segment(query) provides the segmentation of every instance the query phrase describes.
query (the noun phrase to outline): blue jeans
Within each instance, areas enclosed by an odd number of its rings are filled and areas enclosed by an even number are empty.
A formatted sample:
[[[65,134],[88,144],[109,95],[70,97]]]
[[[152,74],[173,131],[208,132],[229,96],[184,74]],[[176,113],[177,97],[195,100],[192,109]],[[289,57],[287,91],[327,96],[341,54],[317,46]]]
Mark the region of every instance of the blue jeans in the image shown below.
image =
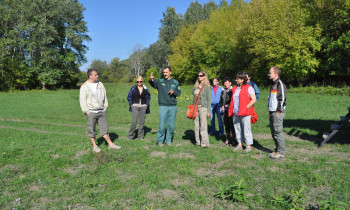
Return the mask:
[[[175,120],[177,112],[177,107],[175,106],[159,106],[159,126],[157,136],[157,143],[159,144],[163,144],[165,137],[165,133],[166,123],[167,125],[167,131],[165,143],[171,143],[173,137],[175,124]]]
[[[215,124],[215,115],[217,115],[219,126],[219,135],[224,135],[224,127],[222,117],[220,112],[221,108],[219,104],[212,104],[211,107],[212,111],[211,112],[211,124],[210,135],[214,135],[216,133]]]

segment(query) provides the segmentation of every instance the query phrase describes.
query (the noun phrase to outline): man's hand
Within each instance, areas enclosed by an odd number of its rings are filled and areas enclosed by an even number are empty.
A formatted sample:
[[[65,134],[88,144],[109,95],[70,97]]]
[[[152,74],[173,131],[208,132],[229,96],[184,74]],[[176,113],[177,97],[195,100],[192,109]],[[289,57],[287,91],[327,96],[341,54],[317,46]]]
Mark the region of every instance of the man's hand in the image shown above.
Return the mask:
[[[90,115],[90,111],[86,112],[86,115],[89,116]]]
[[[209,113],[207,113],[207,118],[210,118],[211,116],[211,114]]]
[[[225,109],[223,105],[221,108],[222,111],[225,111]]]
[[[168,92],[168,94],[173,95],[174,92],[171,88]]]
[[[154,79],[154,76],[152,71],[150,77],[150,78],[152,81],[153,83]]]

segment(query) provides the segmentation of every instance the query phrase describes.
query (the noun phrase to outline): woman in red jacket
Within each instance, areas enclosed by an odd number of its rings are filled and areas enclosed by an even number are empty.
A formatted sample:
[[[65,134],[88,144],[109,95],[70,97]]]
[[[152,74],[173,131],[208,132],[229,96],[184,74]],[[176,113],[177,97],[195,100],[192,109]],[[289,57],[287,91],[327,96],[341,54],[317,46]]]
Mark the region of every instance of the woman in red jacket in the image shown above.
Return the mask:
[[[253,143],[253,136],[251,130],[251,116],[253,113],[253,106],[256,101],[255,91],[247,82],[247,75],[243,72],[239,72],[236,76],[236,81],[237,85],[232,89],[232,96],[230,105],[229,110],[229,116],[233,114],[234,116],[233,122],[237,140],[238,144],[234,149],[234,151],[241,150],[243,149],[242,144],[242,140],[243,138],[246,144],[245,152],[248,152],[252,150],[251,146]]]

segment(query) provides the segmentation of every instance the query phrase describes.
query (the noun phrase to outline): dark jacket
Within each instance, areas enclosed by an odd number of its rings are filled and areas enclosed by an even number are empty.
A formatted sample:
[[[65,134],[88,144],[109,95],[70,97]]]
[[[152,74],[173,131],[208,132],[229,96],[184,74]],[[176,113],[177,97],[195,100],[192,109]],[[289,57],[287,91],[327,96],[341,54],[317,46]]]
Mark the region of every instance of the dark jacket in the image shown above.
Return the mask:
[[[141,95],[140,95],[138,90],[137,89],[137,85],[136,85],[132,87],[131,88],[127,97],[127,99],[129,103],[129,111],[132,112],[131,105],[139,98],[141,98],[141,102],[142,104],[146,104],[148,105],[147,107],[146,114],[149,114],[150,112],[150,102],[151,96],[146,86],[144,84],[143,86],[143,90]],[[137,101],[136,103],[138,103]]]
[[[274,81],[272,87],[271,85],[270,94],[269,92],[267,107],[269,112],[274,112],[278,111],[280,112],[284,112],[286,107],[286,95],[287,93],[285,84],[279,78],[275,81]]]
[[[176,106],[177,102],[176,97],[181,95],[181,90],[180,90],[178,81],[174,79],[168,79],[170,80],[162,79],[157,79],[152,82],[151,78],[149,81],[149,82],[152,87],[158,90],[158,102],[160,106]],[[175,92],[171,95],[168,93],[170,89],[171,89]]]

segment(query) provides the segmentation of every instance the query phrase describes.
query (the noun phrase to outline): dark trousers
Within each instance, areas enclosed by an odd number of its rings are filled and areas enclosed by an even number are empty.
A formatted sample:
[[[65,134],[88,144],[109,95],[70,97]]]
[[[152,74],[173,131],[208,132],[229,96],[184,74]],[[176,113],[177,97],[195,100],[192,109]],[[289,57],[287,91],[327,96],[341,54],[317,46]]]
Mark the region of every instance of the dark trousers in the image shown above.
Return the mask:
[[[228,110],[225,110],[224,115],[224,123],[226,135],[226,141],[227,141],[232,144],[234,139],[235,139],[235,132],[233,124],[233,116],[229,117],[228,116]]]

